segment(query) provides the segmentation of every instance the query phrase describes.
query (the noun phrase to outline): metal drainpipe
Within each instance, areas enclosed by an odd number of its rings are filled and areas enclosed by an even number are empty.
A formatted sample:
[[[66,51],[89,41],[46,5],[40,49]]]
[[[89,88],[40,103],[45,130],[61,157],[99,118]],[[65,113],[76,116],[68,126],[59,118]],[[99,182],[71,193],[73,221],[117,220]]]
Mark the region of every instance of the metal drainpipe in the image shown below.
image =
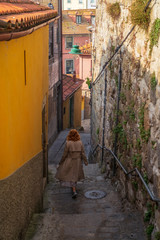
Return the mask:
[[[122,63],[121,52],[120,50],[120,66],[119,70],[118,83],[118,88],[117,103],[117,107],[116,120],[115,127],[117,127],[119,120],[119,107],[120,99],[121,87],[122,71],[122,65],[121,67]],[[114,153],[116,157],[117,151],[117,146],[118,134],[116,131],[115,135],[114,146]],[[114,158],[113,167],[113,175],[117,174],[116,173],[116,162]]]
[[[59,121],[60,121],[59,127],[59,131],[63,130],[63,79],[62,81],[63,77],[63,67],[62,50],[62,1],[60,0],[58,0],[58,13],[60,17],[58,25],[59,29],[59,47],[58,45],[59,49],[58,51],[59,55],[59,76],[61,83],[60,87],[61,101],[59,106],[61,109],[60,117]]]
[[[106,98],[107,84],[107,69],[105,69],[104,76],[104,85],[105,83],[104,90],[104,102],[103,117],[103,127],[102,142],[102,150],[101,161],[101,165],[102,167],[104,156],[104,148],[105,144],[104,140],[105,134],[105,124],[106,116],[105,118],[106,106]]]

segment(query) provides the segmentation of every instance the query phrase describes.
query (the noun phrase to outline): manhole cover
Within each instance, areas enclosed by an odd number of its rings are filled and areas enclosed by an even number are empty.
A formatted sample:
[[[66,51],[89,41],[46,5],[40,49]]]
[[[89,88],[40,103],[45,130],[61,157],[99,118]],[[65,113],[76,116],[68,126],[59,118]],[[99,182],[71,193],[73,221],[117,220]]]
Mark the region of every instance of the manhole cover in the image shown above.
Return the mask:
[[[89,190],[91,191],[87,191],[85,194],[85,197],[91,199],[98,199],[102,198],[106,196],[106,193],[104,191],[96,190]]]

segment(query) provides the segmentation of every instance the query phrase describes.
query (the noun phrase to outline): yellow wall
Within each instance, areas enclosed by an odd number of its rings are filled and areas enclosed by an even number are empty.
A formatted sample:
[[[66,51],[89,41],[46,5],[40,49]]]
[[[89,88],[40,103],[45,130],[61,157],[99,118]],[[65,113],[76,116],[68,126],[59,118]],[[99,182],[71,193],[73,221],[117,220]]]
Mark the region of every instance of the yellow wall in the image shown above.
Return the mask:
[[[41,136],[42,132],[42,106],[43,100],[45,97],[47,102],[48,86],[48,32],[49,30],[47,25],[29,35],[13,40],[0,42],[0,114],[1,112],[0,126],[0,180],[8,176],[42,150]],[[25,86],[24,69],[24,49],[26,52],[26,84]]]
[[[81,125],[81,105],[82,95],[82,91],[80,87],[79,90],[76,91],[74,95],[74,125],[75,129],[76,127],[80,127]]]
[[[72,127],[76,128],[81,126],[81,104],[82,92],[81,88],[77,90],[74,94],[74,126]],[[68,98],[67,100],[63,102],[63,112],[65,107],[65,114],[63,114],[63,129],[70,128],[70,99]]]

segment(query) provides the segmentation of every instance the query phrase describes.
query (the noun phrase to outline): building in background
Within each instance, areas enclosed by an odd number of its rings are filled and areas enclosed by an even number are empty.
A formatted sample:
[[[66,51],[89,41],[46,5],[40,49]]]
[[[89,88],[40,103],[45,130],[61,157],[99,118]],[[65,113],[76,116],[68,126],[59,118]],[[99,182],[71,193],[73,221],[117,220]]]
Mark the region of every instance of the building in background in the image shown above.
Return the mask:
[[[62,53],[61,55],[62,49],[62,40],[61,27],[62,29],[61,22],[61,18],[56,18],[54,22],[53,20],[49,25],[49,86],[48,107],[48,138],[49,148],[57,136],[58,132],[63,129],[62,128],[63,123],[62,116],[62,86],[61,82],[62,76]],[[61,16],[61,5],[59,0],[58,8],[59,16]]]
[[[81,115],[82,119],[86,119],[90,118],[90,104],[89,106],[90,98],[90,91],[86,82],[87,79],[91,80],[92,76],[92,38],[92,30],[95,24],[95,10],[86,9],[88,10],[73,10],[63,11],[62,31],[62,35],[63,63],[63,74],[71,74],[74,70],[76,73],[76,77],[85,80],[82,86],[82,113]],[[73,54],[69,54],[73,45],[79,45],[80,51],[81,49],[82,54],[78,55]]]
[[[64,10],[68,10],[83,9],[95,9],[96,7],[96,0],[62,0],[62,9]]]
[[[96,0],[87,0],[87,8],[90,9],[95,9],[96,7]]]
[[[61,1],[63,0],[33,0],[33,2],[35,2],[37,4],[44,5],[42,6],[47,6],[52,9],[57,10],[58,10],[58,9],[61,4]]]
[[[79,75],[80,79],[84,79],[85,80],[82,86],[82,112],[81,114],[82,120],[91,118],[90,117],[90,85],[89,83],[92,79],[92,44],[90,43],[83,45],[80,49],[82,53],[82,54],[79,55]],[[88,84],[86,83],[87,81],[88,83]]]
[[[74,74],[73,76],[63,75],[63,127],[64,129],[69,128],[76,128],[81,127],[81,108],[82,90],[82,85],[84,81],[80,79],[76,78],[76,77]]]
[[[0,2],[0,69],[1,77],[0,100],[1,117],[0,132],[0,143],[1,147],[0,156],[0,216],[0,240],[13,239],[23,239],[24,234],[33,212],[38,211],[42,205],[42,196],[47,177],[47,167],[48,121],[48,101],[49,59],[48,55],[49,49],[49,25],[57,18],[57,11],[51,9],[47,7],[40,6],[28,0],[24,2],[19,0],[12,2]]]
[[[91,41],[91,35],[90,28],[94,25],[95,19],[95,11],[94,9],[92,10],[76,10],[62,11],[62,17],[63,15],[62,22],[62,38],[63,68],[63,73],[66,74],[70,74],[74,71],[76,72],[76,76],[79,77],[80,76],[79,67],[79,63],[80,59],[78,55],[69,54],[73,45],[79,45],[80,47],[89,44]],[[88,66],[89,72],[90,70],[90,66]]]

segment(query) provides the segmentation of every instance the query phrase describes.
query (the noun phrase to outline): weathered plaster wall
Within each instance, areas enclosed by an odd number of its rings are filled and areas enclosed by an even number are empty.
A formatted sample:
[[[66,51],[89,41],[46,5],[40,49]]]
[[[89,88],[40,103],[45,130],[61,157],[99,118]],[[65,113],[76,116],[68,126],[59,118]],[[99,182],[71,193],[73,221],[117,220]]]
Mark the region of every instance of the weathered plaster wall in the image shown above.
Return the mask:
[[[159,150],[160,144],[160,57],[160,39],[157,46],[154,47],[151,56],[149,54],[149,48],[150,44],[149,35],[152,24],[156,18],[160,18],[160,2],[151,2],[151,20],[148,32],[145,32],[137,26],[126,41],[121,49],[122,74],[122,78],[120,100],[119,123],[118,128],[115,128],[117,89],[118,76],[120,63],[120,54],[118,53],[107,66],[107,85],[105,135],[105,145],[113,150],[114,136],[115,131],[119,132],[118,143],[118,149],[117,154],[126,168],[131,170],[135,167],[138,167],[156,196],[160,198],[160,154]],[[114,52],[117,46],[121,43],[132,27],[130,19],[130,7],[133,1],[119,0],[121,11],[121,15],[116,21],[108,14],[107,9],[108,5],[117,2],[109,0],[99,0],[96,12],[96,24],[93,51],[93,79],[95,79],[105,63]],[[95,145],[98,142],[102,143],[102,132],[104,97],[104,74],[93,87],[92,104],[92,138]],[[146,209],[146,205],[149,200],[148,196],[137,177],[128,183],[123,174],[117,171],[117,175],[123,184],[123,196],[128,198],[135,203],[142,209]],[[158,208],[155,212],[155,223],[156,229],[160,229],[160,214]],[[157,84],[152,90],[151,86],[151,80],[154,72]]]

